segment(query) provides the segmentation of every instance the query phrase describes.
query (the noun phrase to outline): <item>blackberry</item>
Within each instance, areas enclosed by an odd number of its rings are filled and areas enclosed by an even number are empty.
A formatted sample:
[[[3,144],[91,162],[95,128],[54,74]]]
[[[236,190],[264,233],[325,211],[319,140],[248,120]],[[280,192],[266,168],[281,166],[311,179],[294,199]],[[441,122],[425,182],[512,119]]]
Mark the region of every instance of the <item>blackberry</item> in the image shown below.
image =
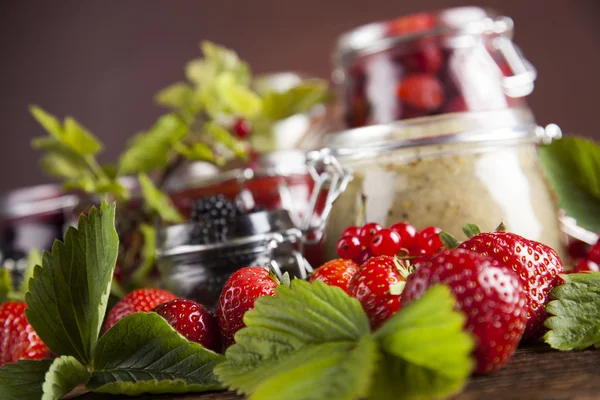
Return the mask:
[[[221,219],[228,220],[239,216],[243,214],[243,210],[233,201],[228,200],[221,194],[200,199],[193,203],[192,208],[191,220],[197,222],[207,219]]]
[[[194,244],[202,244],[221,243],[227,241],[228,226],[227,228],[228,220],[221,218],[217,219],[205,218],[194,223],[190,233],[190,241]]]

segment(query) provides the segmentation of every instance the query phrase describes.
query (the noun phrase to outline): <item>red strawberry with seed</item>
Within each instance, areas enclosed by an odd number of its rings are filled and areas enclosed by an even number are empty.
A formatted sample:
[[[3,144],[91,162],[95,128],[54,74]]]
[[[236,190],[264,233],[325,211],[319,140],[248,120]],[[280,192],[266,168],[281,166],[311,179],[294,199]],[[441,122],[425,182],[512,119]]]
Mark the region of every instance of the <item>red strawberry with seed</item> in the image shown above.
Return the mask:
[[[245,313],[254,307],[254,303],[256,299],[262,296],[275,296],[275,288],[280,284],[273,273],[266,269],[261,267],[244,267],[232,274],[226,282],[218,300],[217,312],[223,345],[227,347],[234,343],[234,336],[237,331],[245,326],[243,319]]]
[[[310,282],[318,280],[323,282],[331,286],[336,286],[347,292],[350,281],[359,268],[358,264],[351,260],[339,259],[335,259],[324,264],[320,267],[316,269],[310,278]]]
[[[206,348],[219,352],[221,348],[221,343],[220,332],[216,316],[211,312],[206,309],[200,304],[191,300],[183,299],[175,299],[159,305],[152,310],[164,318],[172,327],[189,340],[200,344]]]
[[[399,293],[402,283],[406,281],[407,270],[403,269],[399,261],[393,257],[387,256],[372,257],[362,265],[355,274],[350,282],[348,292],[353,297],[359,300],[363,308],[367,314],[372,328],[376,329],[380,326],[400,309],[400,297]]]
[[[519,279],[528,299],[527,320],[527,327],[523,339],[537,339],[545,332],[543,324],[546,318],[545,306],[549,300],[548,293],[562,281],[558,275],[564,272],[562,262],[556,252],[549,247],[538,242],[532,241],[510,232],[493,232],[489,233],[481,233],[460,244],[460,248],[467,249],[491,258],[499,262],[515,272]]]
[[[0,368],[6,363],[12,363],[22,359],[33,360],[37,360],[51,357],[50,350],[42,341],[27,320],[25,313],[26,305],[24,302],[17,302],[9,301],[0,305]]]
[[[433,75],[422,73],[414,73],[406,76],[399,84],[396,91],[398,97],[406,104],[410,106],[429,111],[433,111],[439,108],[444,101],[444,89],[442,83]]]
[[[107,331],[121,319],[133,313],[140,312],[148,312],[158,305],[178,298],[173,294],[164,290],[152,288],[148,288],[144,289],[138,289],[133,291],[121,299],[111,310],[108,315],[105,327],[105,331]]]
[[[484,374],[495,370],[506,364],[516,349],[525,329],[526,323],[526,295],[520,286],[520,282],[514,273],[496,261],[482,255],[463,249],[443,251],[423,263],[408,277],[401,299],[402,308],[421,296],[431,287],[442,283],[448,285],[456,299],[456,308],[466,313],[466,328],[476,336],[477,344],[474,354],[477,361],[476,374]]]

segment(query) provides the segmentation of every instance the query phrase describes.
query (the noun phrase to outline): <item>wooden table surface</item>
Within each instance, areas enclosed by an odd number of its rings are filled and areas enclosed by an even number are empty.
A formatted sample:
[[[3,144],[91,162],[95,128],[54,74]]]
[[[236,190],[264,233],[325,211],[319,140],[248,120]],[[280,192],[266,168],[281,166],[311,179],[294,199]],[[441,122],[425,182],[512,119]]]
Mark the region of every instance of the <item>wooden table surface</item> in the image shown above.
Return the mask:
[[[575,352],[559,352],[551,349],[545,345],[533,345],[519,349],[509,364],[503,369],[488,376],[473,378],[464,391],[454,398],[459,399],[548,399],[555,400],[570,399],[583,400],[600,399],[600,350],[590,350]],[[160,400],[239,400],[243,398],[230,392],[215,392],[217,393],[153,396],[143,396],[132,399],[141,400],[155,399]],[[83,400],[124,400],[133,398],[122,396],[111,396],[90,393],[77,398]]]

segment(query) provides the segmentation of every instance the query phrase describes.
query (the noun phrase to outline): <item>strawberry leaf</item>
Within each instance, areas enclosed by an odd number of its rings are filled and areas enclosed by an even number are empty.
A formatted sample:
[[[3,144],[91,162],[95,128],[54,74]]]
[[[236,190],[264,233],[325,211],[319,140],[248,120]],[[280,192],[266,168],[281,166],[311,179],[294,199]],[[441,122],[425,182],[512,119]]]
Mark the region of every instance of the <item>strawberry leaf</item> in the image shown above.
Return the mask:
[[[42,398],[43,392],[42,386],[44,382],[46,374],[52,364],[52,360],[22,360],[16,363],[9,363],[0,369],[0,398],[4,400],[38,400]]]
[[[88,214],[80,217],[77,229],[70,227],[66,233],[64,243],[56,240],[50,253],[46,252],[43,256],[43,267],[36,266],[25,298],[27,305],[26,315],[28,320],[43,341],[53,353],[72,356],[84,364],[89,364],[97,342],[105,312],[118,250],[118,237],[114,227],[115,207],[102,202],[100,210],[93,207]]]
[[[588,230],[595,232],[600,231],[600,215],[597,211],[600,206],[600,147],[591,140],[578,137],[566,137],[541,146],[539,155],[541,163],[545,169],[549,180],[559,197],[559,206],[566,211],[567,215],[575,219],[579,225]]]
[[[359,302],[336,287],[331,287],[318,281],[311,284],[300,280],[292,280],[291,287],[277,286],[276,297],[262,297],[256,300],[254,309],[245,314],[244,319],[247,327],[240,330],[235,336],[236,343],[226,351],[226,361],[215,368],[215,374],[231,389],[247,394],[264,390],[265,396],[279,385],[280,389],[289,384],[289,372],[294,371],[304,374],[311,368],[322,370],[336,362],[341,362],[340,367],[331,372],[330,380],[345,381],[348,386],[345,398],[358,398],[364,393],[364,381],[355,379],[357,373],[369,376],[375,359],[367,342],[353,356],[351,349],[370,332],[368,320]],[[294,393],[300,397],[286,396],[289,400],[303,398],[299,386],[294,385]],[[361,360],[357,364],[345,362],[355,357]],[[317,383],[318,377],[314,377],[316,385],[327,385],[324,383]],[[339,398],[335,393],[325,398]]]
[[[462,229],[464,233],[469,239],[481,233],[480,228],[475,224],[468,223],[463,226]]]
[[[186,339],[177,332],[161,317],[154,313],[135,313],[121,320],[101,338],[95,350],[92,377],[87,386],[95,392],[130,395],[172,393],[201,392],[223,389],[212,372],[214,366],[223,360],[222,356]]]
[[[384,354],[374,377],[370,399],[407,398],[438,398],[459,392],[465,384],[472,370],[474,364],[470,356],[474,343],[470,335],[463,330],[465,315],[454,310],[455,300],[446,286],[438,286],[431,289],[419,299],[406,307],[390,319],[375,333]]]
[[[85,384],[90,379],[90,374],[86,368],[74,358],[70,356],[63,356],[54,360],[45,376],[45,380],[42,387],[43,391],[42,400],[58,400],[70,392],[76,387],[81,384]]]
[[[544,337],[545,341],[552,347],[559,350],[581,350],[591,346],[600,347],[600,273],[581,273],[577,274],[566,274],[561,276],[565,283],[555,288],[550,292],[550,296],[554,299],[547,304],[546,310],[551,316],[545,321],[545,325],[549,330]]]
[[[172,203],[170,198],[164,193],[157,188],[147,175],[141,173],[138,178],[147,207],[158,214],[164,222],[172,222],[176,223],[184,221],[182,217]]]
[[[460,242],[453,236],[450,233],[443,231],[439,233],[439,237],[445,248],[450,250],[455,249],[460,245]]]

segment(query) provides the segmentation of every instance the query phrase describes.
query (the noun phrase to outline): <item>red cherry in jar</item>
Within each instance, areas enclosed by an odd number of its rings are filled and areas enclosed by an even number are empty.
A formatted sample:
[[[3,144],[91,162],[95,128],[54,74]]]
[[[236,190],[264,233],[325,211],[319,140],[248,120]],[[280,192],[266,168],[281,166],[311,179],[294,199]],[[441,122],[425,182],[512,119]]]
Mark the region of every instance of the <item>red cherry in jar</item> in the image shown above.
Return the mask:
[[[250,122],[244,118],[240,118],[235,121],[235,122],[233,126],[233,130],[236,136],[241,139],[245,139],[251,132],[252,128]]]

